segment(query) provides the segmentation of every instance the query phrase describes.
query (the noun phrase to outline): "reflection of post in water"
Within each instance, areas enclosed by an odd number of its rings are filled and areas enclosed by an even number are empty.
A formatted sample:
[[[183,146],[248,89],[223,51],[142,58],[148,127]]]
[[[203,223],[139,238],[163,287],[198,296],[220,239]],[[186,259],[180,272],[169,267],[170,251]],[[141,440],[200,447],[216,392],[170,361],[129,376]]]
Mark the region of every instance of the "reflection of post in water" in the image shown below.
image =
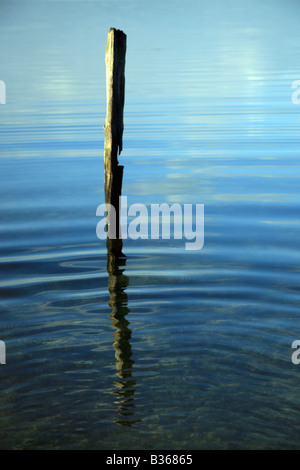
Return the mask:
[[[107,269],[109,276],[108,286],[110,298],[109,305],[112,310],[110,318],[115,329],[114,336],[114,345],[117,371],[116,374],[118,378],[115,382],[116,389],[115,393],[117,397],[116,402],[118,414],[117,423],[123,425],[130,425],[138,421],[134,419],[134,405],[135,381],[133,377],[132,370],[134,362],[132,359],[132,350],[130,342],[131,336],[130,324],[126,317],[129,312],[128,303],[128,298],[126,292],[126,288],[129,283],[129,278],[124,273],[126,263],[126,259],[122,252],[122,240],[107,240]]]
[[[130,425],[136,422],[134,418],[134,403],[135,381],[132,375],[132,369],[134,362],[131,358],[132,352],[130,341],[131,337],[131,331],[129,327],[129,321],[125,318],[129,312],[126,288],[129,283],[129,278],[123,274],[126,264],[126,258],[121,250],[123,246],[120,231],[120,211],[119,204],[122,188],[123,171],[124,167],[118,164],[118,156],[121,152],[122,148],[123,122],[123,115],[125,88],[124,72],[125,68],[126,36],[123,32],[112,28],[108,34],[106,53],[106,65],[107,109],[105,125],[105,143],[104,158],[105,180],[105,201],[107,205],[107,269],[109,276],[108,287],[110,298],[109,305],[112,310],[110,317],[115,330],[114,335],[114,345],[117,371],[116,392],[117,398],[116,402],[118,414],[117,423],[123,425]]]

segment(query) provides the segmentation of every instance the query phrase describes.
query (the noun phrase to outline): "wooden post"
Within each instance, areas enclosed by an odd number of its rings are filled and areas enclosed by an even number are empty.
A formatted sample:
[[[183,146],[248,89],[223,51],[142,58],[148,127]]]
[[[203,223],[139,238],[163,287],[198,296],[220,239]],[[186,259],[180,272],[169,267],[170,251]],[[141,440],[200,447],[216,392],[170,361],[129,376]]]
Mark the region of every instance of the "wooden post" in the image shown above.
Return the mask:
[[[106,64],[106,88],[107,100],[106,119],[104,128],[105,132],[104,164],[105,178],[105,202],[114,206],[116,213],[116,223],[117,239],[120,239],[119,226],[120,228],[119,199],[121,195],[123,174],[123,166],[119,165],[118,159],[123,147],[122,141],[124,125],[123,124],[123,115],[125,96],[125,66],[126,44],[126,36],[123,31],[111,28],[108,34],[105,60]],[[113,242],[109,244],[116,248],[121,243]],[[110,214],[108,214],[108,226],[110,222]]]
[[[118,163],[117,155],[121,153],[122,149],[123,121],[123,114],[125,95],[125,65],[126,43],[126,36],[122,31],[111,28],[108,34],[105,60],[106,64],[106,82],[107,104],[107,111],[105,125],[105,169],[106,173],[110,173]]]

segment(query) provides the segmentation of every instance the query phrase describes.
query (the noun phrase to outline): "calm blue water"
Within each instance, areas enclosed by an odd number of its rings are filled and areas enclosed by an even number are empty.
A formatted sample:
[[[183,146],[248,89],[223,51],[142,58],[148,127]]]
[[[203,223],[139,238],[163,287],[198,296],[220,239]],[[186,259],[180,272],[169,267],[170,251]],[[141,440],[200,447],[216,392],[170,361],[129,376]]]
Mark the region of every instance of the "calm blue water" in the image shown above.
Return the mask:
[[[0,77],[7,85],[7,104],[0,107],[1,241],[0,256],[1,338],[7,345],[7,365],[0,365],[0,448],[5,449],[297,449],[300,437],[300,401],[298,392],[300,367],[291,362],[293,340],[300,339],[300,162],[300,106],[292,104],[292,82],[300,79],[300,67],[298,58],[300,5],[297,0],[209,1],[104,0],[90,1],[1,1],[0,38]],[[124,146],[120,161],[124,166],[123,195],[127,195],[129,203],[205,204],[205,245],[201,251],[185,251],[184,240],[124,240],[125,259],[113,275],[108,273],[106,244],[96,237],[96,207],[104,202],[103,158],[105,106],[105,52],[107,33],[112,25],[127,33],[126,88]]]

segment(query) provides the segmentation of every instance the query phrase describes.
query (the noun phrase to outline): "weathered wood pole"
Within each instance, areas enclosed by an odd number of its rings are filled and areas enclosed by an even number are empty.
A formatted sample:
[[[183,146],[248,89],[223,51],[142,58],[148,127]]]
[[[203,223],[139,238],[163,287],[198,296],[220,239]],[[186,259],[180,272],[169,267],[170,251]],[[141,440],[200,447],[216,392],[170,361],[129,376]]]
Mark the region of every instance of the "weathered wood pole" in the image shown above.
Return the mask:
[[[125,66],[126,44],[126,36],[122,31],[111,28],[108,34],[105,60],[106,64],[106,82],[107,104],[107,111],[105,125],[105,169],[106,173],[111,173],[112,169],[118,165],[118,156],[122,151],[123,121],[123,113],[125,97]]]
[[[118,158],[122,150],[123,146],[122,142],[124,125],[123,122],[123,116],[125,96],[125,66],[126,44],[126,35],[120,30],[111,28],[108,34],[105,60],[106,64],[106,84],[107,104],[105,126],[104,170],[105,172],[105,202],[114,206],[116,213],[116,238],[120,239],[119,226],[119,197],[121,196],[123,173],[123,166],[119,165]],[[108,214],[108,227],[110,223],[110,214]]]

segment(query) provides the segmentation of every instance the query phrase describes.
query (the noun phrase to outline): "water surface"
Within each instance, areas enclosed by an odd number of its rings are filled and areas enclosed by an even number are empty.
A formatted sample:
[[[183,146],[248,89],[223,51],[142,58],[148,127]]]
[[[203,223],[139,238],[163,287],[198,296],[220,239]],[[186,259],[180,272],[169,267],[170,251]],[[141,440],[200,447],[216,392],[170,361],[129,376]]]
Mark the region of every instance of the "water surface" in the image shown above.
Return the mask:
[[[300,402],[297,394],[300,369],[291,362],[291,343],[300,337],[299,318],[300,295],[299,148],[300,107],[292,104],[292,82],[300,78],[298,54],[300,5],[295,1],[189,1],[47,1],[4,1],[1,7],[1,79],[7,83],[7,103],[0,108],[0,157],[2,213],[0,235],[1,338],[7,346],[7,364],[0,367],[0,445],[2,449],[265,449],[298,448]],[[120,161],[124,166],[123,192],[129,203],[205,204],[205,244],[201,251],[186,251],[184,240],[125,240],[123,250],[126,257],[110,266],[105,243],[96,237],[96,207],[104,202],[103,159],[103,127],[105,116],[105,50],[107,33],[111,25],[124,30],[128,36],[124,146]]]

